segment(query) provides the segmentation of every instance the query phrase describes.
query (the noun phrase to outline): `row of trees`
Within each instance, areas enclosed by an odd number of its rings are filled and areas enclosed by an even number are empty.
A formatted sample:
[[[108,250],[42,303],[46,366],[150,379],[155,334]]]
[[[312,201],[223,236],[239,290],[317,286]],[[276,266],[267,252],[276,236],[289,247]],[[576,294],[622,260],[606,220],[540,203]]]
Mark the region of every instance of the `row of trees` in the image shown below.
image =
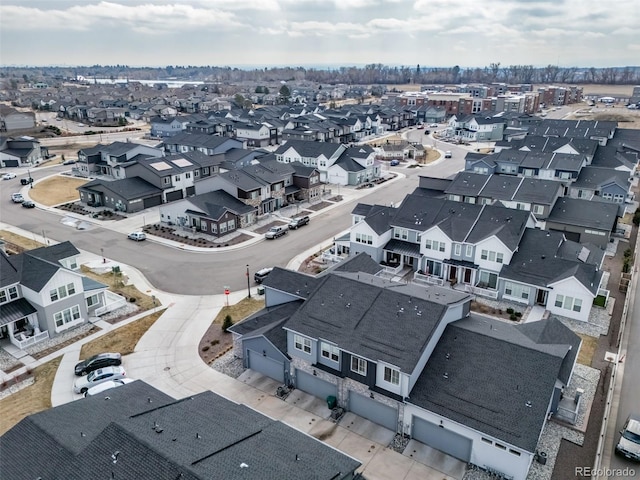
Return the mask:
[[[598,68],[560,67],[556,65],[541,67],[526,64],[518,65],[503,65],[499,62],[483,67],[445,67],[391,66],[380,64],[369,64],[362,67],[355,66],[332,68],[276,67],[245,70],[228,67],[202,66],[168,66],[163,68],[143,67],[129,67],[125,65],[78,67],[36,67],[30,68],[8,67],[0,69],[0,77],[11,78],[14,82],[43,80],[50,82],[83,76],[89,81],[93,78],[128,78],[132,80],[153,80],[171,78],[226,83],[250,82],[263,83],[286,81],[302,82],[362,84],[443,84],[500,82],[511,83],[557,83],[640,84],[640,67],[616,67]]]

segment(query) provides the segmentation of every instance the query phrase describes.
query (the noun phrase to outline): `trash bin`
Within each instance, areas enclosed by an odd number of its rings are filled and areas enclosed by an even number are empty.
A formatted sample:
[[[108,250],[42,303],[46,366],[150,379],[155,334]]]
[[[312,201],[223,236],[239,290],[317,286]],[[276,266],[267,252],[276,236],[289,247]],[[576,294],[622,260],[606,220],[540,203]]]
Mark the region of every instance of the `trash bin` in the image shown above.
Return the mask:
[[[542,465],[546,465],[547,461],[547,453],[545,452],[538,452],[538,456],[537,461]]]
[[[265,287],[261,286],[258,286],[257,289],[257,294],[260,295],[264,295],[265,291]]]
[[[337,405],[337,400],[335,396],[331,395],[327,397],[327,405],[330,410],[333,410]]]

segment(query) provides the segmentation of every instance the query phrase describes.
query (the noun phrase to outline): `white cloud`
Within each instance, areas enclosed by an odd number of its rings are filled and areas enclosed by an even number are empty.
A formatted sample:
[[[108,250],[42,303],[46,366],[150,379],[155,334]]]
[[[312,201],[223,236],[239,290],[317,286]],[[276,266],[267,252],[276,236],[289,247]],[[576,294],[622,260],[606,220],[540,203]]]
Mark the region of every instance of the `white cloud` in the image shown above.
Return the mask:
[[[126,5],[110,2],[74,6],[64,10],[43,10],[35,8],[7,5],[0,7],[0,27],[8,30],[21,29],[42,30],[44,24],[47,29],[79,30],[84,31],[96,28],[104,28],[105,24],[118,25],[143,33],[158,33],[195,28],[226,28],[238,27],[243,24],[237,20],[234,14],[219,10],[198,8],[185,4],[175,4],[159,5],[155,4],[135,5]]]

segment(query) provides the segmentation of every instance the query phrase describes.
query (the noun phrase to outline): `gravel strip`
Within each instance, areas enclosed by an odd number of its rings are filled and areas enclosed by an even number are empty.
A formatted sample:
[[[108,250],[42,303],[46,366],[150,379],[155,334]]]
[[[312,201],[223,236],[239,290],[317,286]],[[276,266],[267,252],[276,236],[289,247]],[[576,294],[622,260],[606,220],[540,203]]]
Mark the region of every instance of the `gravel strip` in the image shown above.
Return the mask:
[[[33,377],[27,379],[16,384],[14,384],[5,389],[0,392],[0,399],[7,397],[17,392],[22,389],[34,384],[35,380]]]
[[[238,358],[233,355],[233,351],[231,350],[210,364],[210,367],[224,374],[233,378],[237,378],[247,369],[243,366],[243,362],[241,358]]]
[[[94,325],[90,323],[87,323],[63,332],[53,337],[26,348],[24,350],[27,354],[32,355],[42,351],[56,346],[67,341],[85,333],[92,329]]]
[[[6,371],[22,363],[3,349],[0,349],[0,370]]]

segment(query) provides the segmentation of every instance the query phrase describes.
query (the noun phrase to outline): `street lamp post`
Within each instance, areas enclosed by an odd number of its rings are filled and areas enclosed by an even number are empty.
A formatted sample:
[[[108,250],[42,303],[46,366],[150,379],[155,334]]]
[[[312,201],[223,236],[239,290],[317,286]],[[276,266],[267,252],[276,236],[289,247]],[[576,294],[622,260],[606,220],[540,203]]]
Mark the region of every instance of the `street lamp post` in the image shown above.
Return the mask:
[[[104,248],[99,249],[101,250],[101,254],[103,263],[106,263],[106,258],[104,256]]]
[[[246,268],[247,285],[248,293],[248,298],[251,298],[250,287],[250,277],[249,270],[249,266],[247,263]]]

